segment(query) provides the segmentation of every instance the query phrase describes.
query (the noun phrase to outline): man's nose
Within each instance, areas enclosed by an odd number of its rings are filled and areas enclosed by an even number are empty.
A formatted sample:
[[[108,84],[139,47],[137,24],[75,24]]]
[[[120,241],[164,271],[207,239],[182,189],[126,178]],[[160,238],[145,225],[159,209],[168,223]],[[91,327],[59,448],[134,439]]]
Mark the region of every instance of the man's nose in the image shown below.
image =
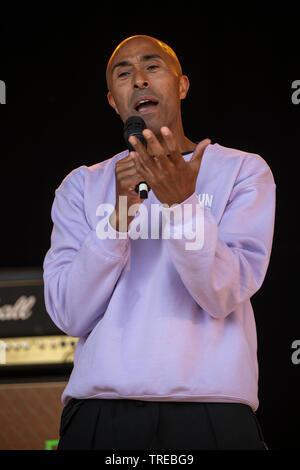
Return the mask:
[[[142,71],[138,71],[135,73],[134,80],[134,88],[142,89],[144,88],[148,88],[150,84],[147,75]]]

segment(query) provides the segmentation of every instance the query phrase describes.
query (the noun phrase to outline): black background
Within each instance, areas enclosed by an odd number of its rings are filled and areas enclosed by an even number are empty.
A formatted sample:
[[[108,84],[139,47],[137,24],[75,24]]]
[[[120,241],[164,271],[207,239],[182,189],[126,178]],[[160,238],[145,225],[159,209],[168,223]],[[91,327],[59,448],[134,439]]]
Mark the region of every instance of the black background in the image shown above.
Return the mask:
[[[277,186],[277,212],[272,257],[265,281],[261,289],[253,298],[258,336],[258,355],[260,368],[259,391],[260,406],[257,412],[269,449],[300,449],[300,412],[299,387],[300,366],[292,363],[292,341],[300,339],[299,294],[298,175],[300,106],[292,103],[292,81],[300,79],[299,60],[300,15],[294,4],[278,7],[265,3],[256,8],[243,5],[238,9],[221,8],[212,1],[208,7],[201,3],[171,3],[113,4],[105,7],[87,3],[79,7],[66,2],[44,2],[37,7],[24,4],[1,7],[0,79],[7,83],[7,104],[0,107],[1,211],[1,268],[41,267],[50,243],[52,225],[50,214],[55,189],[69,172],[82,164],[89,165],[105,160],[125,149],[122,136],[122,123],[107,102],[105,76],[106,63],[114,49],[124,38],[136,34],[145,34],[159,38],[171,46],[179,57],[185,74],[189,76],[191,87],[182,108],[185,133],[194,142],[207,137],[221,145],[260,154],[271,167]]]

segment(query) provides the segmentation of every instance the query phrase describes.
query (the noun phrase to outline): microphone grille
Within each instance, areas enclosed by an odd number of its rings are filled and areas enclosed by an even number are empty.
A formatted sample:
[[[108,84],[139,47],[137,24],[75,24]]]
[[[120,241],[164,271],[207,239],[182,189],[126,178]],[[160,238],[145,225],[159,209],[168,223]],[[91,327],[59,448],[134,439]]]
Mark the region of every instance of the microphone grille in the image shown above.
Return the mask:
[[[138,116],[130,116],[125,123],[124,128],[125,131],[126,129],[131,136],[131,134],[132,129],[135,134],[139,129],[141,133],[146,127],[145,121],[140,117]]]
[[[144,145],[146,145],[146,141],[143,136],[142,132],[146,127],[145,121],[140,117],[138,116],[130,116],[125,123],[124,128],[124,132],[123,134],[124,138],[129,150],[133,151],[134,149],[131,145],[128,139],[132,135],[133,135],[139,139]]]

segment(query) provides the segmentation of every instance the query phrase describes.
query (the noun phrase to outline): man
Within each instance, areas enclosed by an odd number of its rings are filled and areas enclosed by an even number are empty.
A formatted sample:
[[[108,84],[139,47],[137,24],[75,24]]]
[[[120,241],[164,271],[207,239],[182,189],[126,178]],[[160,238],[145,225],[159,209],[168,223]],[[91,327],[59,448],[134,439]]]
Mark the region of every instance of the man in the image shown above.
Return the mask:
[[[135,151],[125,151],[91,167],[81,166],[70,173],[56,191],[52,210],[53,228],[50,248],[44,260],[45,303],[51,318],[63,332],[79,338],[74,357],[74,368],[62,397],[65,407],[62,414],[59,449],[267,449],[255,413],[258,407],[258,373],[256,327],[250,299],[263,283],[270,257],[274,225],[275,185],[269,165],[258,155],[224,147],[205,138],[197,145],[185,136],[179,106],[188,93],[189,82],[171,48],[157,39],[146,36],[133,36],[122,42],[114,52],[107,66],[108,101],[124,122],[132,115],[141,116],[147,125],[143,132],[147,147],[132,135],[130,142]],[[141,200],[134,187],[145,180],[151,189],[146,200]],[[107,207],[109,215],[103,219]]]

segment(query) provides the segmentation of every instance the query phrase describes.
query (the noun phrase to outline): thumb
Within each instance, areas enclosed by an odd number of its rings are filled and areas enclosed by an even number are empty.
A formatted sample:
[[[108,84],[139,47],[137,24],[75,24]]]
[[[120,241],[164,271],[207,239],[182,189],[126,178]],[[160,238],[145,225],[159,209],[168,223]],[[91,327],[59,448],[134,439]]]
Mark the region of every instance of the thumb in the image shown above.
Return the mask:
[[[202,157],[206,147],[210,144],[211,144],[211,140],[207,138],[203,140],[197,145],[195,150],[190,161],[191,162],[200,163]]]

